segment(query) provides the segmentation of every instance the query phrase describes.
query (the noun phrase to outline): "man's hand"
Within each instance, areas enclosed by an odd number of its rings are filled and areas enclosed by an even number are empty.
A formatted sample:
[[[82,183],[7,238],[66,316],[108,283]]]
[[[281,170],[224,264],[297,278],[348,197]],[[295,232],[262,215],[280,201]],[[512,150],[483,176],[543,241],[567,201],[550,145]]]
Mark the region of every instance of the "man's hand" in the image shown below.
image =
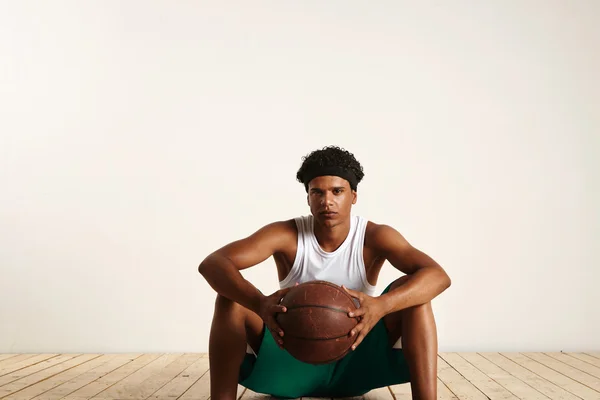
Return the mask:
[[[284,333],[283,331],[277,322],[275,317],[277,313],[282,313],[287,311],[286,307],[280,305],[280,302],[283,297],[291,288],[285,288],[287,289],[282,289],[270,295],[263,298],[260,305],[259,315],[265,323],[279,347],[283,349],[283,339]]]
[[[352,346],[352,350],[355,350],[356,348],[363,340],[373,327],[377,324],[379,320],[385,316],[383,305],[377,297],[372,297],[363,293],[352,290],[342,286],[343,289],[351,296],[359,300],[360,306],[358,309],[348,314],[349,317],[359,317],[360,322],[350,331],[350,336],[356,336],[356,340]]]

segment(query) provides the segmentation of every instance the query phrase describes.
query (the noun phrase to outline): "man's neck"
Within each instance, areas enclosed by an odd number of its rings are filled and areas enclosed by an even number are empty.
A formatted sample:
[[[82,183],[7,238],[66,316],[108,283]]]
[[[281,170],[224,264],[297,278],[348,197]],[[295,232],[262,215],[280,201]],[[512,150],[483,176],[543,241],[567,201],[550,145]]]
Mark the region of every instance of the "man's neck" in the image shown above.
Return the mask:
[[[339,248],[346,239],[350,231],[350,217],[347,220],[337,225],[330,227],[319,224],[315,220],[314,229],[314,234],[321,248],[327,252],[332,252]]]

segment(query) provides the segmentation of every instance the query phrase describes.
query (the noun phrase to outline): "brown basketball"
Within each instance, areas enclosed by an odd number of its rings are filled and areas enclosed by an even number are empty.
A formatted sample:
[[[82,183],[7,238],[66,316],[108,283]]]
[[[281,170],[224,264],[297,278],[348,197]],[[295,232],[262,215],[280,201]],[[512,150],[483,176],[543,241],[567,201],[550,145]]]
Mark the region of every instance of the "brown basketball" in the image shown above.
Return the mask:
[[[323,281],[313,281],[301,284],[292,288],[282,299],[281,304],[287,308],[287,312],[277,314],[277,320],[284,332],[284,347],[292,356],[301,361],[313,364],[324,364],[338,360],[347,354],[356,338],[349,336],[351,329],[357,325],[359,319],[349,317],[348,312],[357,308],[352,297],[340,287],[332,283]]]

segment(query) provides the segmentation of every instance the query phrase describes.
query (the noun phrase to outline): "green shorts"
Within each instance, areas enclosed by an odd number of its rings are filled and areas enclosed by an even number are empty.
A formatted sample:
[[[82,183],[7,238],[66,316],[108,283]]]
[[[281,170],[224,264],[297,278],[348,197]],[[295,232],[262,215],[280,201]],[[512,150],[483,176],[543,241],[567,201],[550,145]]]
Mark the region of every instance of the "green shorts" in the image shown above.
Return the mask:
[[[264,329],[264,335],[257,356],[247,353],[240,370],[239,384],[255,392],[283,398],[314,397],[345,397],[360,396],[376,388],[405,383],[410,381],[408,367],[402,349],[393,349],[389,342],[387,330],[382,319],[372,329],[357,348],[338,361],[329,364],[315,365],[302,362],[294,358],[286,351],[279,348],[268,329]],[[389,285],[382,293],[389,291]]]

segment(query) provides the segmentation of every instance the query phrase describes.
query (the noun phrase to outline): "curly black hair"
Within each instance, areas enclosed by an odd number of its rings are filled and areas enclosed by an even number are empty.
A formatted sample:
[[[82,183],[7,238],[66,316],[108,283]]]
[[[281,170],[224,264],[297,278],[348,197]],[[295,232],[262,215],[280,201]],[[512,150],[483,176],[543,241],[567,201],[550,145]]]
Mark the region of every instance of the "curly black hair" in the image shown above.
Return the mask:
[[[296,179],[303,184],[308,191],[308,185],[311,178],[317,172],[326,168],[340,168],[350,172],[356,179],[355,185],[351,183],[352,190],[357,190],[357,184],[363,179],[364,175],[363,168],[353,154],[344,149],[337,146],[328,146],[312,152],[302,158],[302,164],[296,175]]]

